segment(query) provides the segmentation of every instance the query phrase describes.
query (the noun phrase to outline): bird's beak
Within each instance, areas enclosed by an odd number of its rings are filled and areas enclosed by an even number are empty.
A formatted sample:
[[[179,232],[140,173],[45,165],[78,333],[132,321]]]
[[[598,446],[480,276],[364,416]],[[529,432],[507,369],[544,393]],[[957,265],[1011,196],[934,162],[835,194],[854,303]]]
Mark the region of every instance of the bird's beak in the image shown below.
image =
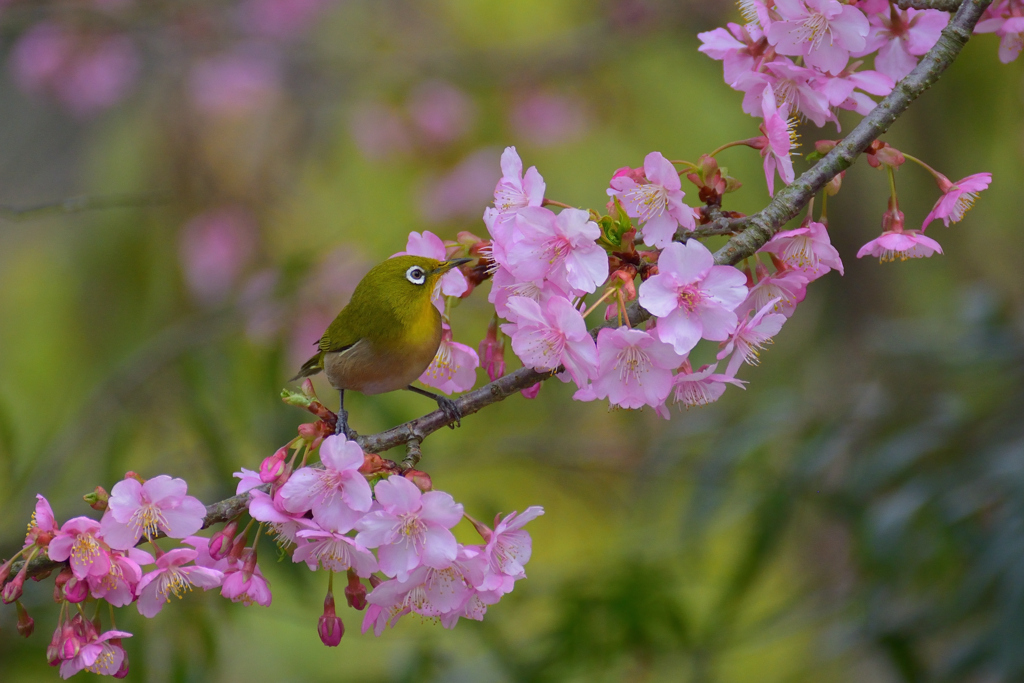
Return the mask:
[[[469,258],[459,258],[442,262],[438,267],[431,272],[431,274],[442,274],[463,264],[473,261],[475,259]]]

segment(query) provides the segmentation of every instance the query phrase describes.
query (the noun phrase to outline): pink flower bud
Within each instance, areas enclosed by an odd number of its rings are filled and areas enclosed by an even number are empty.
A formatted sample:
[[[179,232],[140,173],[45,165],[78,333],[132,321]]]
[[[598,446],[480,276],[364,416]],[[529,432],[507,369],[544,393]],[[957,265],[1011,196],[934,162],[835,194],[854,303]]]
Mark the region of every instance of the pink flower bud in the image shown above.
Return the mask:
[[[366,596],[367,592],[365,586],[357,575],[352,570],[348,570],[348,584],[344,591],[347,603],[351,608],[362,611],[367,606]]]
[[[27,638],[31,636],[34,630],[34,621],[19,600],[16,605],[18,615],[17,626],[18,633],[23,637]]]
[[[831,140],[819,140],[814,143],[816,152],[820,155],[824,155],[831,151],[837,144],[837,141]]]
[[[334,599],[332,593],[328,592],[324,604],[324,612],[319,619],[318,626],[319,637],[324,644],[329,647],[334,647],[338,646],[344,633],[344,627],[340,618],[336,616]]]
[[[214,534],[209,543],[209,551],[212,559],[218,561],[225,558],[228,554],[235,536],[238,530],[238,520],[236,519],[231,521],[220,531]]]
[[[11,571],[14,558],[9,559],[0,566],[0,585],[4,585],[7,580],[9,576]]]
[[[490,541],[493,533],[491,528],[482,523],[470,516],[464,514],[464,516],[474,527],[484,541],[486,543]]]
[[[491,382],[504,375],[506,367],[504,358],[505,346],[503,342],[499,340],[497,319],[493,318],[489,325],[487,334],[478,347],[480,357],[483,359],[483,365]]]
[[[23,587],[27,572],[28,562],[25,561],[15,578],[5,585],[0,593],[0,597],[5,604],[9,604],[20,598],[23,591]]]
[[[524,398],[531,399],[536,398],[539,392],[541,387],[541,383],[539,382],[532,386],[521,390],[520,394],[521,393]]]
[[[627,166],[617,169],[613,174],[612,179],[623,177],[626,177],[631,179],[637,183],[645,182],[647,180],[644,167],[632,168]]]
[[[379,472],[385,468],[385,460],[376,454],[365,454],[363,465],[360,466],[358,470],[360,473],[365,475]]]
[[[421,491],[425,493],[432,490],[432,481],[430,476],[426,473],[422,471],[414,469],[409,469],[402,475],[407,479],[413,482]]]
[[[270,483],[274,481],[284,472],[285,466],[285,461],[288,451],[287,447],[282,447],[276,451],[273,455],[268,457],[261,463],[260,470],[260,480],[265,483]]]
[[[73,576],[73,572],[70,566],[65,566],[55,579],[54,590],[54,602],[61,603],[64,598],[64,588],[67,583]]]
[[[314,386],[312,382],[308,377],[302,382],[301,389],[302,393],[307,397],[313,399],[317,399],[317,397]]]
[[[228,554],[229,558],[236,561],[240,559],[247,544],[247,539],[248,537],[247,532],[235,537],[232,543],[231,548]]]
[[[77,577],[73,577],[65,584],[64,591],[64,597],[68,602],[77,604],[85,601],[88,596],[88,582],[77,579]]]

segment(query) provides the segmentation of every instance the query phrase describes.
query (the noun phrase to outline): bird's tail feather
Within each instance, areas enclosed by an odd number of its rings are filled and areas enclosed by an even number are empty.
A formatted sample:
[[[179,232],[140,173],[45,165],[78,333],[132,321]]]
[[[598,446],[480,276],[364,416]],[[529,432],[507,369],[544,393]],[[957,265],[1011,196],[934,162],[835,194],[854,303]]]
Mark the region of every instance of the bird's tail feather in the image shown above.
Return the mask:
[[[319,352],[303,364],[296,376],[292,378],[288,381],[294,381],[317,374],[323,370],[323,352]]]

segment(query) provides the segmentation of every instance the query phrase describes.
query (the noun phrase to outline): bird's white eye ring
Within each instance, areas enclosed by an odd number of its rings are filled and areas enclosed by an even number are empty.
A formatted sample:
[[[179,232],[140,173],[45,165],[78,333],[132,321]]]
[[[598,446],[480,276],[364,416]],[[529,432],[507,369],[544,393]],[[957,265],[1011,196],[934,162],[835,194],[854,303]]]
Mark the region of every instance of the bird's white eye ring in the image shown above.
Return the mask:
[[[411,283],[415,285],[423,285],[425,282],[425,271],[419,266],[411,266],[406,272],[406,279]]]

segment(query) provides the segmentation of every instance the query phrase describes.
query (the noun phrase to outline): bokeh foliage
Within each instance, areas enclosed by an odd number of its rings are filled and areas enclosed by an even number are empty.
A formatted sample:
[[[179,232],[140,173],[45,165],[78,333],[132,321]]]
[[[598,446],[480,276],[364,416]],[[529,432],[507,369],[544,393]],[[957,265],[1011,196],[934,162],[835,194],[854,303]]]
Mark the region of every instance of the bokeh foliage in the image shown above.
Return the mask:
[[[887,192],[884,175],[858,163],[829,207],[830,229],[848,270],[818,282],[740,391],[730,389],[718,404],[661,420],[651,413],[606,412],[600,405],[573,403],[570,390],[551,381],[532,402],[516,396],[427,441],[423,467],[478,519],[540,503],[529,577],[480,623],[462,621],[453,632],[409,619],[379,639],[357,633],[361,615],[342,610],[348,631],[337,650],[324,648],[314,636],[325,580],[261,550],[274,605],[248,608],[194,593],[150,622],[122,609],[133,680],[600,681],[1011,681],[1024,679],[1024,321],[1018,184],[1023,176],[1022,65],[999,65],[993,37],[981,37],[886,137],[954,178],[989,169],[996,180],[961,225],[931,228],[947,254],[926,260],[886,265],[853,259],[858,246],[877,234]],[[88,512],[79,497],[98,483],[110,487],[127,470],[183,476],[207,503],[233,493],[231,471],[259,464],[307,417],[277,401],[278,392],[359,277],[373,263],[403,248],[409,230],[477,232],[501,147],[514,143],[528,165],[537,164],[553,199],[599,209],[610,173],[654,149],[686,159],[757,131],[713,62],[696,52],[696,33],[735,15],[728,3],[545,0],[528,2],[353,0],[329,4],[305,36],[275,47],[283,79],[256,105],[228,116],[203,114],[190,105],[187,73],[200,59],[242,41],[225,24],[235,3],[140,4],[112,23],[139,44],[142,76],[127,97],[102,113],[83,118],[17,88],[11,47],[38,21],[84,22],[65,3],[37,1],[9,6],[0,17],[7,67],[0,77],[0,201],[16,207],[81,194],[160,192],[160,201],[145,206],[0,222],[0,555],[17,547],[36,492],[52,500],[59,520]],[[253,219],[248,258],[220,300],[203,300],[186,277],[186,228],[196,216],[223,206],[240,207]],[[4,681],[54,680],[42,654],[55,622],[48,581],[26,589],[37,635],[25,642],[15,636],[13,609],[0,609],[0,670]],[[419,140],[410,121],[412,92],[440,80],[463,93],[473,112],[454,140]],[[431,405],[412,394],[352,399],[349,409],[360,432],[377,431],[425,412]],[[726,208],[754,212],[767,201],[757,154],[736,148],[721,159],[746,186]],[[909,223],[924,216],[937,194],[931,179],[906,166],[897,177]],[[455,309],[456,339],[475,345],[489,322],[484,291]],[[400,125],[375,143],[358,123],[395,115]],[[836,135],[805,126],[803,142]],[[209,11],[197,34],[181,28]]]

